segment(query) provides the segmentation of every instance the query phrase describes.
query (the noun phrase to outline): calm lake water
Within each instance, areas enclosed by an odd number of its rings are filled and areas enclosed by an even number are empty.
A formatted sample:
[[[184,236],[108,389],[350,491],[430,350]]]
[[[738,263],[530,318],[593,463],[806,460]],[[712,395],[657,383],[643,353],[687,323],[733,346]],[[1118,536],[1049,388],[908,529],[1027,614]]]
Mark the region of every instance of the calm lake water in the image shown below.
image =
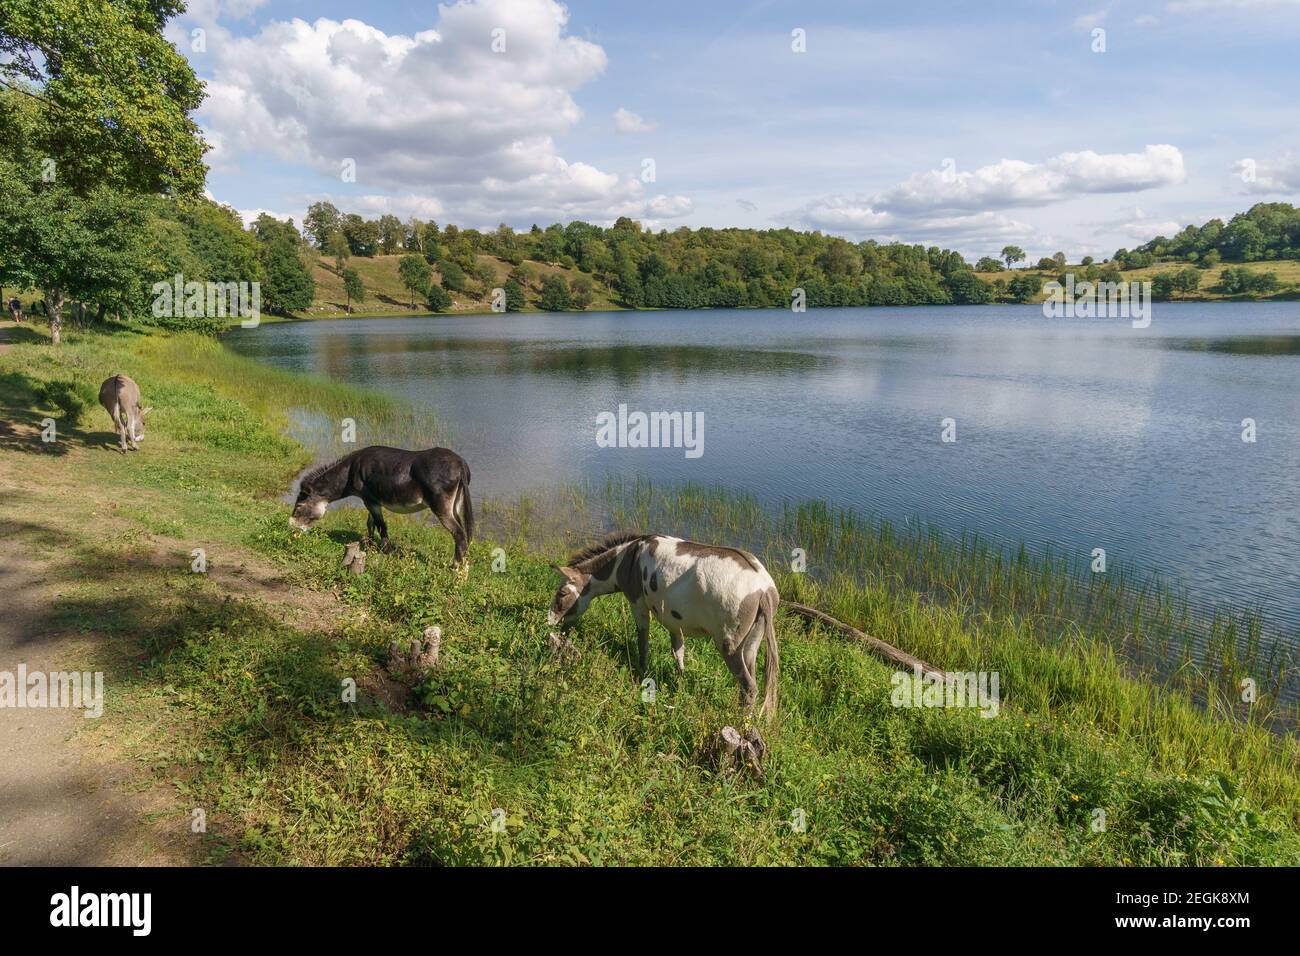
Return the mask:
[[[1045,319],[1039,306],[813,310],[806,313],[736,310],[364,319],[276,324],[231,333],[233,349],[281,367],[367,385],[433,410],[472,466],[477,495],[505,495],[611,474],[724,485],[770,502],[822,499],[899,522],[916,520],[1005,542],[1080,554],[1103,546],[1108,558],[1184,586],[1194,602],[1257,608],[1294,633],[1300,611],[1300,303],[1156,304],[1149,328],[1133,329],[1127,320]],[[605,448],[597,446],[597,416],[627,410],[703,413],[702,455],[689,458],[683,448]],[[943,442],[943,419],[955,420],[956,442]],[[1246,418],[1256,421],[1257,441],[1241,440]],[[360,444],[382,442],[358,424]]]

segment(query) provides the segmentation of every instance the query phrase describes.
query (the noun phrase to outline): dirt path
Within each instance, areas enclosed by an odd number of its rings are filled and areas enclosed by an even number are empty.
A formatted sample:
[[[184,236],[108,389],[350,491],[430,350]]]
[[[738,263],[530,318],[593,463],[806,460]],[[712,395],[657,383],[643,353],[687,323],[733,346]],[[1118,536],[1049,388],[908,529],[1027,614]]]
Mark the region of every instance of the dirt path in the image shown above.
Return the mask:
[[[129,649],[133,636],[122,637],[120,620],[106,621],[117,605],[136,612],[137,628],[147,628],[166,605],[132,603],[132,593],[176,590],[221,601],[229,597],[255,602],[288,624],[330,631],[342,615],[333,596],[290,586],[274,567],[228,544],[206,543],[212,555],[219,555],[202,579],[188,573],[190,548],[206,546],[203,541],[180,541],[150,533],[111,503],[83,504],[90,457],[104,451],[75,445],[58,455],[25,450],[40,441],[33,424],[13,420],[3,423],[8,447],[0,447],[0,634],[0,672],[16,675],[21,664],[29,674],[85,669],[85,661],[111,660]],[[161,785],[129,756],[129,747],[96,731],[98,721],[86,718],[81,710],[0,706],[0,865],[186,865],[205,858],[203,841],[189,830],[189,811],[173,787]],[[76,603],[88,585],[118,596],[122,605],[100,602],[74,622],[55,611]],[[111,716],[115,689],[109,681],[103,697]],[[111,547],[114,560],[102,560],[102,547]]]
[[[162,827],[149,819],[171,802],[165,792],[129,792],[133,768],[116,761],[106,761],[70,738],[86,719],[81,710],[0,707],[0,865],[174,865],[192,862],[196,851],[192,843],[183,839],[180,826]],[[58,589],[40,560],[31,560],[7,549],[0,564],[0,589],[6,596],[6,612],[0,619],[0,670],[14,672],[24,663],[29,673],[61,670],[82,650],[74,637],[50,633],[45,619]]]

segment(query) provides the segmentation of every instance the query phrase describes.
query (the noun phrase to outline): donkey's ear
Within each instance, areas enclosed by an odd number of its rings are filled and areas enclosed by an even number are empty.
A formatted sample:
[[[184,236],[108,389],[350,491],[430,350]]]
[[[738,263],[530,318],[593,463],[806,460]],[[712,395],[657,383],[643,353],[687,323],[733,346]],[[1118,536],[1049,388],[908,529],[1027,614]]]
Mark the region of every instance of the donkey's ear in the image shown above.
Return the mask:
[[[152,407],[146,407],[141,410],[141,417],[147,416],[152,410]]]
[[[579,572],[570,567],[552,564],[551,567],[565,578],[569,580],[576,580],[581,576]]]

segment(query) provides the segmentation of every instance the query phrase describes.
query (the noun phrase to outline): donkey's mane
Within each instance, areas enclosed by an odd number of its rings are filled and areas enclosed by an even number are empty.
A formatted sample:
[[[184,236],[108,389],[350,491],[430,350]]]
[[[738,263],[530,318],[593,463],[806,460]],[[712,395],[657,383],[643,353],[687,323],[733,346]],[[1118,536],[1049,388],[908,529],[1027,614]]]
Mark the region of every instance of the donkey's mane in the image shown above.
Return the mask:
[[[567,562],[568,566],[573,567],[599,556],[612,549],[622,544],[644,537],[641,532],[625,530],[609,533],[601,541],[590,544],[572,555]]]
[[[327,463],[314,466],[303,473],[299,479],[299,487],[304,486],[325,473],[332,470],[346,460],[353,456],[354,452]]]

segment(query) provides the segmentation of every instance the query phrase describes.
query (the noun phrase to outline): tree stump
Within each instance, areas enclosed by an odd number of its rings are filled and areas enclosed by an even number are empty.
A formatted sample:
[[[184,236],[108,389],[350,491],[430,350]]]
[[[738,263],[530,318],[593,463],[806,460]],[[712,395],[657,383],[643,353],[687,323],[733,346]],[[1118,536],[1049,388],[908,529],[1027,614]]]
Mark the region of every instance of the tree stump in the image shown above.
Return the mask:
[[[342,562],[344,567],[349,569],[354,575],[360,575],[364,573],[366,557],[366,552],[361,551],[361,546],[359,542],[349,542],[345,548],[345,554]]]
[[[756,728],[748,728],[742,733],[729,725],[723,727],[713,742],[712,751],[720,769],[728,769],[743,773],[749,773],[760,779],[763,775],[761,760],[767,753],[767,746]]]
[[[430,671],[438,666],[441,638],[441,629],[435,625],[424,630],[424,641],[413,640],[407,649],[402,649],[396,641],[390,643],[387,669],[390,675],[395,679],[412,686],[424,680]]]

